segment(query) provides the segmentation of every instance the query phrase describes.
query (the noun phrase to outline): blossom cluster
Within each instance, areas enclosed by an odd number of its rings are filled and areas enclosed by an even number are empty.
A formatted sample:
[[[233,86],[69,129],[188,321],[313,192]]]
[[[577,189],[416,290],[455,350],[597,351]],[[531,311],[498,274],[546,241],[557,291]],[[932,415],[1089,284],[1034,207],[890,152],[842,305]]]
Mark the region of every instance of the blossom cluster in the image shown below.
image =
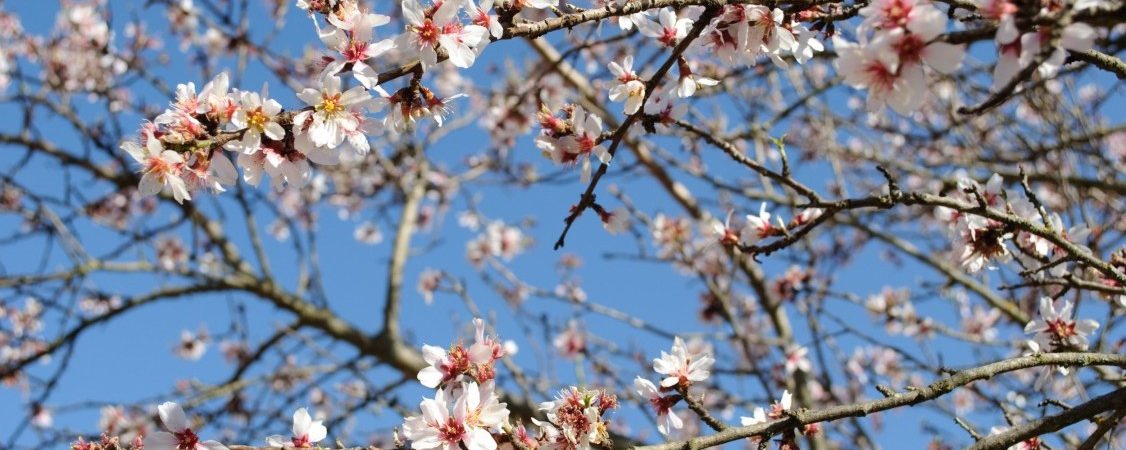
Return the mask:
[[[1055,258],[1065,258],[1066,252],[1048,239],[1027,231],[1018,231],[1000,222],[981,215],[964,213],[945,207],[938,207],[936,213],[953,243],[952,258],[969,272],[974,273],[984,268],[995,268],[997,264],[1012,261],[1014,253],[1009,250],[1010,243],[1015,243],[1023,250],[1014,254],[1027,266],[1034,267],[1049,263]],[[1090,232],[1085,223],[1066,228],[1059,213],[1049,214],[1029,200],[1020,196],[1010,195],[1004,190],[1004,179],[995,173],[983,186],[968,177],[960,178],[954,197],[966,203],[980,206],[997,211],[1010,211],[1020,217],[1036,223],[1047,221],[1044,226],[1064,239],[1075,244],[1084,251],[1089,251],[1082,245]],[[1071,265],[1067,261],[1057,262],[1046,270],[1047,275],[1059,277],[1069,273]],[[1033,277],[1043,277],[1045,273],[1037,272]]]
[[[653,371],[665,376],[658,385],[640,376],[634,379],[634,390],[653,408],[658,420],[658,430],[666,436],[674,429],[681,429],[684,424],[681,418],[670,409],[681,400],[693,383],[707,380],[711,375],[710,370],[715,361],[709,353],[695,349],[690,349],[683,339],[675,337],[671,353],[661,352],[661,356],[653,360]]]
[[[860,9],[859,14],[865,18],[856,31],[861,41],[853,43],[838,36],[834,38],[834,46],[838,53],[837,67],[847,84],[856,88],[868,90],[868,108],[874,112],[879,112],[885,104],[901,114],[907,114],[920,108],[926,99],[928,88],[924,66],[945,74],[952,73],[960,67],[965,51],[964,47],[944,42],[937,39],[947,28],[947,16],[928,0],[877,0]]]
[[[599,116],[585,110],[582,106],[568,105],[562,109],[562,114],[556,115],[544,107],[537,116],[542,129],[541,134],[535,138],[535,143],[545,157],[558,164],[570,165],[581,164],[581,177],[584,182],[590,179],[592,162],[590,158],[597,158],[602,164],[609,164],[612,156],[602,144],[603,123]]]
[[[462,445],[471,450],[492,450],[498,447],[492,433],[500,433],[508,424],[509,411],[506,403],[501,402],[495,388],[496,362],[507,355],[506,347],[496,339],[486,335],[484,320],[474,319],[476,331],[474,343],[467,348],[461,344],[454,345],[449,350],[427,345],[423,347],[423,357],[428,364],[417,376],[423,386],[437,389],[433,398],[424,399],[420,405],[421,415],[406,418],[403,429],[405,436],[412,441],[411,447],[417,449],[433,449],[456,450]]]
[[[237,181],[239,166],[246,182],[256,186],[266,174],[276,189],[286,184],[301,188],[311,180],[311,163],[333,166],[341,161],[338,147],[347,146],[360,155],[370,152],[369,138],[386,130],[400,132],[409,128],[420,118],[430,117],[440,126],[449,111],[449,102],[461,95],[441,97],[415,80],[392,94],[383,89],[376,62],[394,49],[399,57],[420,60],[423,72],[436,67],[441,54],[457,68],[469,68],[490,37],[498,39],[503,31],[489,4],[478,5],[462,2],[438,2],[427,6],[417,0],[404,0],[401,5],[406,28],[398,37],[376,40],[374,28],[388,24],[391,17],[362,11],[355,1],[299,1],[297,6],[310,12],[319,39],[332,54],[319,61],[323,67],[297,95],[306,105],[297,110],[285,111],[264,87],[260,93],[231,89],[227,73],[221,73],[197,94],[194,83],[179,84],[172,107],[143,126],[138,140],[121,145],[141,167],[140,193],[151,196],[164,190],[178,202],[192,199],[192,193],[202,188],[220,192]],[[520,5],[531,7],[552,7],[554,2],[540,1]],[[350,88],[342,77],[347,73],[360,84]],[[369,116],[388,108],[382,120]]]
[[[766,203],[761,203],[758,215],[746,215],[742,226],[733,225],[732,220],[733,212],[728,214],[727,218],[723,223],[713,219],[710,228],[715,238],[724,246],[753,246],[768,238],[788,235],[788,230],[806,225],[820,217],[825,212],[819,208],[808,208],[801,211],[788,222],[784,221],[779,217],[773,216],[767,209]]]
[[[172,402],[166,402],[158,406],[158,415],[165,431],[154,431],[143,437],[143,448],[147,450],[228,450],[226,446],[215,440],[202,440],[194,430],[194,426],[179,404]],[[292,436],[272,435],[265,439],[268,446],[274,448],[312,448],[314,444],[325,439],[328,431],[321,420],[314,420],[305,408],[298,408],[293,415]],[[70,448],[74,450],[96,450],[80,439]],[[134,444],[134,448],[142,447]],[[139,436],[135,440],[142,440]]]

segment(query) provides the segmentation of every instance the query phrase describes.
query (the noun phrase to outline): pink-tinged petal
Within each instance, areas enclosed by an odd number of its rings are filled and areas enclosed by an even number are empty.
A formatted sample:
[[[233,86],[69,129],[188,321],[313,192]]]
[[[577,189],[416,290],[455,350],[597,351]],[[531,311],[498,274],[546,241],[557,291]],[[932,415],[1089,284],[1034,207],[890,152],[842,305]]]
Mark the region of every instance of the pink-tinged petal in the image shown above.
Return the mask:
[[[635,378],[634,385],[636,392],[646,399],[648,399],[660,396],[660,394],[655,385],[650,381],[639,376]]]
[[[457,14],[461,6],[461,2],[453,1],[443,1],[437,10],[435,11],[432,19],[434,24],[440,27],[444,26],[450,22]]]
[[[248,116],[247,112],[243,108],[235,111],[231,118],[231,124],[240,129],[248,127]]]
[[[148,154],[153,156],[161,154],[164,149],[160,140],[155,138],[151,132],[147,136],[145,144]]]
[[[471,362],[475,364],[486,364],[492,360],[492,349],[490,346],[481,344],[473,344],[469,350],[469,357]]]
[[[666,415],[666,421],[667,425],[665,433],[666,435],[670,431],[672,431],[667,428],[671,427],[673,429],[681,429],[683,426],[683,422],[679,415],[669,411]]]
[[[166,182],[170,187],[174,200],[181,204],[186,200],[191,200],[190,194],[184,181],[180,177],[172,175],[166,176]]]
[[[947,18],[945,14],[936,8],[930,6],[916,5],[910,15],[908,22],[907,29],[911,32],[918,35],[924,42],[931,41],[945,31],[947,22]]]
[[[215,181],[222,185],[234,185],[238,178],[238,174],[236,169],[230,160],[224,155],[220,153],[216,153],[212,156],[210,172]]]
[[[915,111],[921,107],[925,99],[926,89],[926,82],[925,75],[920,65],[905,66],[900,75],[900,80],[895,83],[894,92],[892,92],[888,101],[891,107],[897,112],[903,115],[907,115]]]
[[[458,39],[463,43],[471,47],[476,47],[484,41],[487,41],[486,37],[489,32],[487,28],[477,25],[469,25],[464,27],[458,36]]]
[[[263,112],[269,116],[273,116],[281,112],[282,108],[280,103],[273,99],[266,99],[262,104]],[[267,88],[265,85],[263,88],[263,92],[266,92]]]
[[[660,384],[662,387],[667,388],[677,385],[679,382],[679,378],[674,376],[670,376],[663,379]]]
[[[310,443],[314,443],[319,442],[323,440],[327,437],[327,428],[324,426],[322,421],[315,421],[310,424],[308,431],[308,438]]]
[[[493,38],[498,39],[503,36],[503,28],[501,24],[494,18],[490,18],[488,25],[488,29],[489,33]]]
[[[999,56],[993,71],[993,82],[990,90],[997,91],[1010,82],[1020,70],[1020,66],[1017,55],[1006,53]]]
[[[173,434],[159,431],[149,433],[144,439],[143,443],[146,450],[176,450],[178,443],[178,439]]]
[[[480,428],[473,428],[468,431],[468,435],[465,443],[468,450],[495,450],[497,446],[496,442],[489,432]]]
[[[1015,24],[1015,20],[1013,15],[1007,15],[1000,20],[998,24],[998,28],[994,39],[1000,44],[1010,44],[1020,36],[1019,30]]]
[[[166,429],[173,432],[180,432],[188,428],[188,420],[182,408],[176,402],[166,402],[158,406],[158,414]]]
[[[308,162],[304,160],[300,160],[300,161],[284,164],[280,168],[285,179],[292,187],[299,188],[303,187],[308,183],[309,177],[309,166]]]
[[[183,156],[174,151],[170,150],[166,150],[159,154],[162,159],[167,162],[171,164],[180,164],[184,162]]]
[[[1088,335],[1092,333],[1099,328],[1100,324],[1096,321],[1091,319],[1081,319],[1076,322],[1076,332],[1081,335]]]
[[[456,67],[463,68],[467,68],[471,67],[475,59],[475,53],[466,45],[460,42],[453,35],[444,34],[438,37],[441,47],[447,52],[449,59]]]
[[[144,174],[141,178],[138,189],[141,194],[145,196],[150,196],[158,194],[163,189],[163,184],[157,175],[150,172]],[[178,429],[173,431],[179,431]]]
[[[422,437],[413,439],[411,443],[411,448],[423,450],[435,448],[440,446],[444,443],[434,434],[429,434]]]
[[[266,438],[267,446],[277,448],[282,448],[286,445],[291,443],[290,439],[284,436],[280,435],[273,435]]]
[[[264,129],[265,133],[270,139],[275,140],[280,140],[284,139],[285,135],[285,131],[283,127],[279,124],[275,122],[266,122]]]
[[[350,106],[356,103],[368,100],[370,96],[365,88],[361,86],[355,86],[342,94],[339,101],[341,105]]]
[[[228,448],[222,444],[216,441],[212,440],[208,440],[197,444],[197,450],[228,450]]]
[[[127,141],[121,145],[121,149],[125,150],[136,162],[140,163],[144,163],[147,158],[147,156],[144,149],[141,148],[140,145],[135,142],[131,141]]]
[[[322,96],[321,92],[315,89],[309,88],[304,88],[301,92],[297,93],[298,98],[310,106],[315,106],[319,104],[322,100]]]
[[[444,422],[449,418],[446,406],[442,404],[434,399],[424,399],[420,404],[420,408],[427,422]]]
[[[308,160],[316,164],[330,166],[339,164],[339,153],[335,150],[324,147],[317,147],[306,153]]]
[[[944,74],[950,74],[957,70],[961,65],[965,54],[965,47],[960,45],[956,45],[940,42],[934,42],[924,48],[922,56],[927,65]]]
[[[294,413],[292,417],[293,420],[292,431],[294,437],[299,437],[306,436],[308,432],[310,424],[312,423],[311,417],[305,408],[299,408]]]
[[[423,345],[422,350],[423,357],[426,362],[431,365],[435,365],[441,361],[446,357],[446,350],[440,347],[429,345]]]
[[[329,26],[318,30],[318,37],[326,47],[339,51],[342,51],[348,44],[348,39],[343,30],[339,29],[334,26]]]
[[[477,383],[470,382],[465,385],[463,396],[464,396],[467,410],[476,410],[481,404],[481,396],[480,389]]]
[[[1076,22],[1064,28],[1061,34],[1059,44],[1064,48],[1075,51],[1083,51],[1092,50],[1095,37],[1095,29],[1084,23]]]
[[[437,52],[433,47],[427,46],[420,50],[420,59],[423,64],[423,68],[428,68],[433,66],[437,64]]]

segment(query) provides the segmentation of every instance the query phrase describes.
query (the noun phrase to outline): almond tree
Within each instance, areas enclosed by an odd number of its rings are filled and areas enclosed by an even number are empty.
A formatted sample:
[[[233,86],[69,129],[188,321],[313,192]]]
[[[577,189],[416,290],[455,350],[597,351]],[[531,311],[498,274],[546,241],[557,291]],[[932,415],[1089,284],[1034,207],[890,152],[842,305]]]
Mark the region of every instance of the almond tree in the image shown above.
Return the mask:
[[[534,449],[877,448],[1121,448],[1126,402],[1123,314],[1126,309],[1126,126],[1121,89],[1126,5],[1116,0],[823,0],[403,1],[399,4],[358,0],[61,0],[59,4],[0,3],[0,216],[0,310],[1,448],[252,450],[261,448]],[[163,338],[171,352],[144,350]],[[167,389],[137,393],[156,381]]]

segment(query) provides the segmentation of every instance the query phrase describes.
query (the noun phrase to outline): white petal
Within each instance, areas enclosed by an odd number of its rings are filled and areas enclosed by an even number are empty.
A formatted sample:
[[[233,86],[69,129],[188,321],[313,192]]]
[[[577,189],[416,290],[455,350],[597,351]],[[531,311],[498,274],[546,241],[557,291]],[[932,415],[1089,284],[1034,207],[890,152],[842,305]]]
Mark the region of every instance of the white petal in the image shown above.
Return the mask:
[[[285,131],[283,127],[276,122],[267,122],[264,128],[265,133],[270,139],[275,140],[280,140],[284,139]]]
[[[294,436],[299,437],[307,435],[312,420],[309,414],[305,408],[299,408],[294,412],[292,430]]]
[[[313,421],[308,430],[308,438],[311,443],[321,442],[327,435],[327,428],[324,426],[322,421]]]
[[[158,414],[166,429],[173,432],[179,432],[188,428],[188,422],[185,414],[183,410],[177,403],[171,402],[166,402],[158,406]]]
[[[176,450],[178,443],[178,439],[173,434],[160,431],[155,431],[145,436],[143,443],[146,450]]]
[[[150,196],[155,195],[160,192],[163,187],[163,185],[159,179],[159,177],[150,172],[142,175],[138,188],[140,193],[145,196]]]
[[[212,440],[208,440],[197,444],[197,450],[228,450],[228,448],[222,444],[216,441]]]
[[[964,46],[950,44],[941,42],[934,42],[927,46],[923,51],[923,59],[929,66],[944,74],[950,74],[957,70],[961,65],[965,52]]]

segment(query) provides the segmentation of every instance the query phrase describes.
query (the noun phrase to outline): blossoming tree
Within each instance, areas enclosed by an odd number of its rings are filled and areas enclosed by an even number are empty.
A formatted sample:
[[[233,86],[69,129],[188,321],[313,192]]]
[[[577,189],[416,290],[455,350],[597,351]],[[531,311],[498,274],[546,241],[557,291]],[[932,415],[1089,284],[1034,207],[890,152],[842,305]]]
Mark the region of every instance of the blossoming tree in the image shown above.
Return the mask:
[[[1126,5],[1120,0],[403,0],[399,3],[361,0],[61,0],[59,7],[0,1],[0,310],[0,448],[200,450],[287,448],[494,450],[686,449],[1123,448],[1126,411],[1126,178],[1126,63]]]

